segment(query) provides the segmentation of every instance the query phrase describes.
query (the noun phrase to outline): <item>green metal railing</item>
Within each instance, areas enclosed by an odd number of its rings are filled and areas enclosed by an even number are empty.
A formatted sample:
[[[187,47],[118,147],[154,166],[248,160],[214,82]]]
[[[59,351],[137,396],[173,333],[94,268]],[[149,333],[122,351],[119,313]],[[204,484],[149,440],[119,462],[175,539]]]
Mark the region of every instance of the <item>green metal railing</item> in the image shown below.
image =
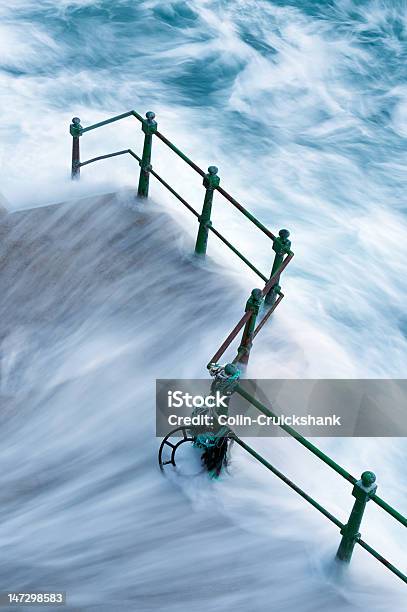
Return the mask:
[[[377,487],[375,483],[376,479],[375,475],[369,471],[363,473],[360,480],[358,480],[332,459],[293,428],[287,425],[282,424],[278,426],[301,444],[342,477],[353,485],[352,495],[356,498],[348,521],[345,525],[320,504],[289,479],[263,457],[233,433],[229,436],[246,451],[285,483],[339,528],[342,536],[336,557],[340,561],[350,563],[355,544],[359,544],[363,548],[403,581],[407,584],[407,576],[362,539],[359,530],[367,502],[371,500],[378,505],[405,527],[407,527],[407,518],[382,499],[376,493]],[[267,417],[277,418],[276,414],[238,385],[234,391]]]
[[[217,166],[209,166],[207,174],[162,134],[158,131],[154,113],[148,112],[145,119],[133,110],[84,128],[80,125],[80,118],[74,118],[69,130],[73,138],[72,153],[72,179],[79,179],[81,168],[94,162],[128,154],[140,164],[138,196],[144,198],[148,197],[150,176],[154,177],[197,218],[199,225],[194,252],[199,256],[206,255],[209,232],[211,232],[250,268],[265,284],[263,289],[254,289],[246,304],[245,313],[210,360],[207,367],[218,362],[243,328],[243,334],[233,363],[247,365],[253,341],[284,297],[279,284],[281,275],[293,257],[288,230],[282,229],[277,237],[271,232],[230,194],[221,187]],[[394,566],[362,539],[359,530],[367,502],[371,500],[383,509],[406,528],[407,519],[385,501],[376,495],[375,475],[371,472],[364,472],[358,480],[294,429],[286,425],[280,425],[281,428],[346,480],[353,485],[352,495],[356,498],[348,522],[344,524],[320,504],[289,479],[263,457],[231,431],[229,436],[247,452],[279,478],[339,528],[342,536],[336,559],[349,563],[356,543],[363,548],[407,584],[407,576]],[[233,245],[211,224],[211,215],[215,190],[225,198],[272,241],[275,254],[270,277],[264,275]],[[128,117],[134,117],[141,122],[144,135],[143,153],[140,158],[131,148],[100,156],[81,162],[80,155],[79,138],[87,132]],[[204,204],[200,215],[189,203],[154,170],[151,164],[153,136],[158,138],[202,177],[205,189]],[[235,391],[266,416],[277,417],[267,407],[238,386]]]
[[[140,172],[137,195],[142,198],[148,198],[150,175],[155,178],[198,219],[199,225],[195,246],[195,254],[202,257],[206,255],[209,233],[212,233],[257,275],[265,284],[264,289],[254,289],[246,305],[246,311],[244,315],[217,353],[219,358],[244,326],[242,338],[235,361],[246,366],[254,338],[281,302],[284,296],[279,285],[280,276],[294,255],[291,249],[288,230],[282,229],[277,237],[242,205],[224,189],[220,185],[217,166],[209,166],[207,174],[158,130],[154,112],[147,112],[145,118],[133,110],[83,128],[78,117],[74,117],[70,126],[70,133],[73,139],[71,177],[79,180],[81,168],[95,162],[127,154],[134,158],[140,165]],[[225,237],[211,223],[211,215],[215,190],[219,193],[272,241],[275,254],[270,277],[266,276]],[[129,117],[134,117],[140,122],[144,136],[143,152],[141,158],[130,148],[92,158],[81,163],[79,138],[87,132]],[[154,170],[151,163],[153,139],[154,136],[159,139],[202,177],[205,191],[202,213],[197,211],[166,181]],[[260,312],[264,315],[256,329],[256,322]]]
[[[279,268],[275,270],[262,290],[258,289],[253,290],[246,305],[245,313],[213,356],[207,365],[208,369],[213,364],[219,361],[238,334],[243,327],[244,329],[240,345],[236,356],[232,363],[239,363],[243,365],[247,365],[254,338],[255,338],[264,325],[281,302],[284,297],[278,282],[280,276],[294,256],[291,251],[283,260]],[[274,302],[270,301],[267,305],[267,297],[272,291],[275,297],[279,296]],[[259,313],[263,314],[262,318],[256,327],[257,320]],[[263,305],[268,307],[262,309]]]

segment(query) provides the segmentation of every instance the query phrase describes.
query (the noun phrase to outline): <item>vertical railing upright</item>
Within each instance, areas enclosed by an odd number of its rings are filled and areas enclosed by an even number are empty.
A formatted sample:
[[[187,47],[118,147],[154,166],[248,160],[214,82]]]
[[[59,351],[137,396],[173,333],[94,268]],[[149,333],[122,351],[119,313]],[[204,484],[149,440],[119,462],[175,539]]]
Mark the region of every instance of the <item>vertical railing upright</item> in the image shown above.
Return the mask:
[[[359,530],[367,502],[375,495],[377,488],[376,482],[376,477],[374,473],[370,471],[362,472],[360,480],[355,483],[352,494],[356,498],[348,522],[341,531],[342,537],[336,556],[338,560],[349,563],[351,559],[355,544],[360,536]]]
[[[217,174],[218,170],[217,166],[210,166],[203,180],[203,184],[206,190],[202,212],[199,218],[200,223],[195,248],[195,254],[201,256],[205,256],[207,247],[209,228],[211,221],[211,215],[214,191],[220,184],[220,178]]]
[[[149,190],[149,182],[150,172],[152,168],[151,162],[152,148],[152,139],[157,130],[157,123],[154,119],[155,117],[155,113],[151,111],[146,113],[146,119],[142,119],[142,131],[145,133],[142,157],[140,164],[140,174],[138,188],[138,196],[142,198],[147,198]]]
[[[252,290],[251,295],[246,304],[245,312],[249,312],[251,313],[250,317],[246,323],[243,332],[241,341],[236,358],[236,362],[244,366],[247,366],[253,342],[253,336],[256,326],[256,322],[262,302],[263,296],[261,289],[256,288]]]
[[[284,228],[279,231],[279,236],[274,239],[273,245],[273,249],[275,252],[275,256],[270,277],[270,279],[282,265],[285,255],[290,253],[291,241],[288,239],[290,232]],[[268,306],[272,306],[276,299],[277,294],[280,292],[281,288],[279,284],[279,275],[271,288],[265,297],[265,304]]]
[[[72,146],[72,156],[71,177],[74,181],[80,178],[80,144],[79,139],[82,134],[83,129],[80,123],[80,119],[78,117],[74,117],[70,126],[70,133],[73,137]]]

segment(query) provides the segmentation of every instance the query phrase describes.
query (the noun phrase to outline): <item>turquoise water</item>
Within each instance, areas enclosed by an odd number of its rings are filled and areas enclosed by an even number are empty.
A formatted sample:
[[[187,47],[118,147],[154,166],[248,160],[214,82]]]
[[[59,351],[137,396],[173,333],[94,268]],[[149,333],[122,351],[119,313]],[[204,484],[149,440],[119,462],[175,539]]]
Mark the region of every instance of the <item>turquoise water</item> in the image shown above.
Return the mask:
[[[155,110],[160,129],[203,167],[216,163],[223,185],[273,229],[289,227],[297,257],[285,287],[292,296],[281,317],[297,349],[299,371],[306,375],[404,377],[406,369],[405,262],[406,249],[405,146],[407,133],[406,46],[406,2],[271,2],[259,1],[211,2],[45,1],[14,0],[0,9],[3,58],[0,80],[3,113],[1,119],[3,194],[14,207],[61,200],[73,193],[68,179],[70,139],[66,132],[72,115],[80,115],[84,126],[134,107],[137,111]],[[84,169],[82,184],[74,194],[136,185],[137,168],[132,160],[121,158]],[[267,272],[273,255],[266,241],[262,241],[219,199],[215,213],[222,229]],[[138,124],[128,121],[87,135],[82,141],[83,158],[132,146],[140,151],[141,135]],[[199,208],[201,206],[200,178],[157,144],[154,158],[155,168]],[[310,340],[319,354],[330,356],[324,364],[309,348]],[[156,185],[152,191],[161,199],[165,197]]]
[[[406,188],[407,89],[406,78],[407,2],[384,0],[309,2],[252,0],[179,2],[112,0],[10,0],[0,7],[0,103],[1,194],[10,210],[136,187],[139,167],[132,160],[121,157],[84,168],[79,185],[70,183],[70,119],[78,115],[85,126],[133,108],[142,113],[153,109],[161,131],[203,168],[217,164],[222,185],[274,231],[285,226],[290,230],[295,257],[283,281],[286,298],[251,362],[253,377],[405,378],[407,362],[406,269],[407,243]],[[170,548],[175,545],[159,518],[146,528],[145,539],[132,532],[130,541],[145,552],[145,581],[135,572],[139,560],[103,545],[99,556],[87,558],[85,547],[109,527],[110,515],[100,510],[98,528],[84,539],[82,563],[73,572],[69,555],[48,546],[49,563],[55,563],[73,591],[74,577],[92,582],[77,590],[78,609],[87,609],[97,588],[114,572],[114,583],[106,591],[105,610],[122,610],[119,593],[135,574],[144,597],[137,610],[158,610],[166,599],[152,600],[154,572],[164,571],[165,585],[176,584],[190,611],[201,608],[160,564],[165,551],[154,546],[154,533],[160,533]],[[252,465],[239,458],[239,470],[221,492],[200,484],[211,503],[221,508],[219,522],[232,518],[254,538],[274,535],[273,526],[301,511],[283,491],[270,492],[268,474],[258,476]],[[360,446],[357,441],[323,443],[353,471],[372,468],[386,481],[384,496],[402,509],[406,499],[404,482],[405,444],[399,439],[378,445],[373,439]],[[298,609],[298,601],[318,601],[316,610],[327,610],[330,588],[317,600],[320,565],[328,572],[311,539],[287,528],[284,534],[306,550],[309,566],[285,560],[279,581],[289,572],[302,577],[292,596],[283,589],[276,611]],[[359,610],[368,599],[371,610],[403,609],[399,586],[368,564],[362,579],[336,593],[331,608],[336,611]],[[217,195],[214,206],[214,224],[267,274],[273,257],[269,243]],[[137,120],[127,120],[82,136],[82,159],[131,146],[140,153],[143,137]],[[155,141],[153,167],[199,210],[203,196],[201,178]],[[236,555],[246,546],[258,580],[257,596],[238,592],[223,604],[229,610],[267,610],[273,593],[265,585],[267,548],[262,548],[260,568],[250,539],[226,530],[225,537],[237,538]],[[145,474],[137,482],[125,481],[123,511],[127,520],[141,488],[139,522],[149,513],[149,503],[157,513],[162,501],[161,481],[155,479],[150,498]],[[379,534],[377,547],[402,566],[406,559],[401,535],[375,516],[370,532]],[[245,271],[211,238],[209,249],[215,260],[235,272],[243,303],[257,281],[250,271]],[[171,514],[173,523],[190,510],[188,526],[193,530],[193,513],[202,502],[206,517],[212,509],[193,485],[184,486],[186,509],[164,485],[176,508]],[[300,458],[280,449],[279,456],[317,492],[326,495],[326,481]],[[151,184],[152,201],[178,218],[191,238],[196,230],[194,222],[156,183]],[[178,570],[192,582],[200,578],[188,565],[198,559],[190,550],[204,550],[203,540],[192,541],[178,550]],[[41,578],[48,561],[19,542],[16,556],[27,555]],[[5,520],[5,529],[33,524],[37,515],[31,508]],[[90,386],[89,401],[98,406],[102,429],[110,413],[103,397]],[[100,340],[82,338],[81,362],[99,351]],[[78,515],[68,508],[57,528],[74,533]],[[345,516],[351,501],[329,486],[329,497]],[[64,396],[59,400],[70,424],[79,417]],[[190,355],[194,375],[203,375],[205,357]],[[25,330],[10,338],[10,352],[21,352]],[[45,526],[51,518],[54,504],[47,499],[39,512]],[[210,539],[221,566],[229,564],[226,549]],[[126,423],[132,423],[132,405],[123,402],[118,410]],[[115,443],[111,439],[101,462],[108,472]],[[226,588],[244,581],[244,572],[238,570]],[[260,507],[252,522],[246,517],[252,510],[253,495]],[[96,495],[89,494],[89,513],[99,506]],[[12,565],[19,576],[25,574],[13,556]],[[127,539],[120,529],[114,534],[119,544]],[[320,529],[311,519],[301,530]],[[118,375],[117,389],[126,384],[127,376]],[[67,361],[76,358],[72,348],[66,346]],[[13,453],[25,452],[16,437]],[[121,560],[116,567],[105,559],[110,555]],[[175,364],[163,358],[160,368],[171,368]],[[25,397],[30,397],[30,376],[24,386]],[[205,557],[205,571],[210,572],[210,557]],[[372,591],[379,580],[383,593]],[[85,476],[77,487],[89,486]],[[173,592],[170,605],[179,605]],[[225,334],[230,328],[230,318],[224,324]],[[156,452],[147,445],[146,456]],[[127,455],[122,465],[132,465]],[[114,345],[126,342],[117,336]]]

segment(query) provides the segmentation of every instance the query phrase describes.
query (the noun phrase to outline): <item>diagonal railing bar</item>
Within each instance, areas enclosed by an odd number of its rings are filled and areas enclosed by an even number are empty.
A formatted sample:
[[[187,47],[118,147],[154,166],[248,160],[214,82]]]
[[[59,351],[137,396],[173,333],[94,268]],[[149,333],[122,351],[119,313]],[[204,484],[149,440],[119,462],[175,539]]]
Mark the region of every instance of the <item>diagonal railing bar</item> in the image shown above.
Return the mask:
[[[210,224],[207,228],[213,233],[231,250],[254,272],[264,281],[266,282],[267,278],[245,257],[225,238]]]
[[[134,116],[135,111],[130,111],[114,117],[95,124],[93,124],[85,128],[82,128],[82,134],[87,132],[98,128],[118,121],[125,118],[129,117],[133,115]]]
[[[287,425],[279,424],[279,427],[285,431],[305,447],[349,482],[354,485],[358,480],[337,463],[293,428]],[[404,526],[407,527],[407,518],[400,513],[383,500],[376,495],[372,495],[371,500],[373,501]],[[243,397],[260,411],[267,416],[277,418],[277,415],[248,393],[239,385],[236,389],[236,392]]]
[[[346,526],[315,500],[289,479],[269,462],[252,448],[233,433],[229,436],[232,439],[258,461],[284,482],[298,494],[338,527],[342,534]],[[379,553],[357,535],[356,542],[404,582],[407,583],[407,577],[396,567],[387,560]]]
[[[78,164],[79,168],[95,162],[98,161],[114,157],[119,156],[126,154],[130,154],[130,149],[120,151],[109,154],[98,156],[94,158],[85,161]]]
[[[203,177],[207,174],[196,164],[191,160],[179,149],[169,140],[162,134],[156,130],[155,135],[163,142],[174,152],[199,174]]]
[[[271,471],[279,478],[294,490],[302,497],[323,514],[340,529],[343,529],[344,525],[333,515],[296,485],[276,468],[270,464],[267,460],[260,455],[252,448],[235,435],[232,435],[231,438],[251,455]]]
[[[140,163],[140,176],[138,190],[139,197],[148,197],[149,177],[153,176],[199,220],[199,229],[195,249],[196,255],[205,255],[209,231],[214,234],[257,275],[266,283],[263,290],[257,289],[252,292],[252,297],[246,305],[246,312],[213,358],[216,362],[245,325],[242,341],[238,353],[242,364],[247,364],[252,341],[280,303],[283,297],[278,284],[281,274],[294,255],[290,250],[291,243],[288,239],[289,234],[288,230],[280,230],[278,238],[234,198],[219,185],[218,169],[214,166],[210,166],[207,174],[173,143],[158,131],[154,113],[150,111],[146,113],[146,120],[134,110],[125,113],[83,128],[78,117],[73,117],[70,132],[73,138],[72,159],[72,179],[78,179],[80,175],[80,168],[89,164],[128,153]],[[210,218],[213,199],[215,189],[272,240],[275,254],[271,276],[269,280],[228,240],[212,225]],[[142,130],[145,136],[142,156],[141,158],[130,149],[99,156],[80,163],[79,138],[85,133],[133,115],[142,125]],[[151,158],[153,136],[157,137],[200,175],[204,179],[203,184],[206,190],[203,209],[201,215],[157,173],[152,169]],[[260,302],[264,296],[268,306],[272,306],[259,326],[255,328],[256,318],[259,310]]]
[[[200,216],[198,212],[181,196],[160,176],[152,169],[151,168],[150,173],[168,190],[191,212],[199,219]]]
[[[317,447],[310,442],[298,432],[290,426],[282,424],[280,427],[319,458],[333,469],[344,478],[352,484],[356,484],[356,479],[342,467],[324,453]],[[240,385],[236,388],[236,392],[254,406],[261,412],[267,416],[277,418],[277,415],[248,393]]]
[[[251,316],[251,311],[247,311],[243,316],[232,331],[230,333],[226,339],[212,358],[208,364],[209,365],[214,363],[218,363],[220,358],[225,352],[231,343],[236,337],[245,324],[249,320]]]
[[[142,161],[140,157],[130,149],[129,148],[128,152],[130,155],[140,163],[142,162],[140,161]]]
[[[144,122],[144,118],[134,110],[130,111],[132,115],[136,118],[142,123]]]
[[[407,518],[399,512],[393,508],[386,502],[376,495],[373,495],[371,498],[373,502],[374,502],[378,505],[394,518],[406,527],[407,527]]]
[[[245,216],[257,227],[264,233],[273,241],[276,239],[276,236],[269,230],[259,221],[246,209],[234,198],[220,186],[216,187],[217,191],[221,194],[231,203]]]
[[[190,166],[199,174],[204,177],[206,173],[194,162],[181,151],[169,140],[164,135],[157,131],[155,134],[158,138],[164,142],[167,146]]]
[[[359,538],[357,539],[357,543],[368,552],[392,572],[400,578],[403,582],[407,583],[407,576],[405,575],[397,568],[387,560],[379,553],[363,540]]]
[[[281,291],[278,295],[279,296],[278,298],[271,308],[269,308],[265,314],[256,328],[253,334],[253,338],[257,337],[256,336],[262,328],[273,313],[284,297],[284,295]]]

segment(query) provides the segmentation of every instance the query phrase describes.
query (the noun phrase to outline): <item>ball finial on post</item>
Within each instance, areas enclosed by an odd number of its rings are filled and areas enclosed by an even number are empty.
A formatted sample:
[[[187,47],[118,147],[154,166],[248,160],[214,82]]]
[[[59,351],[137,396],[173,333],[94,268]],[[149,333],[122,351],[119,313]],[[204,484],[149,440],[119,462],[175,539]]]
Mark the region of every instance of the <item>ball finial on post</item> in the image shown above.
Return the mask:
[[[376,481],[376,477],[374,473],[370,471],[366,471],[362,473],[361,478],[361,479],[363,486],[367,488],[372,486]]]
[[[287,240],[290,235],[290,234],[289,230],[285,229],[281,229],[280,231],[279,229],[279,236],[283,241],[287,241]]]

